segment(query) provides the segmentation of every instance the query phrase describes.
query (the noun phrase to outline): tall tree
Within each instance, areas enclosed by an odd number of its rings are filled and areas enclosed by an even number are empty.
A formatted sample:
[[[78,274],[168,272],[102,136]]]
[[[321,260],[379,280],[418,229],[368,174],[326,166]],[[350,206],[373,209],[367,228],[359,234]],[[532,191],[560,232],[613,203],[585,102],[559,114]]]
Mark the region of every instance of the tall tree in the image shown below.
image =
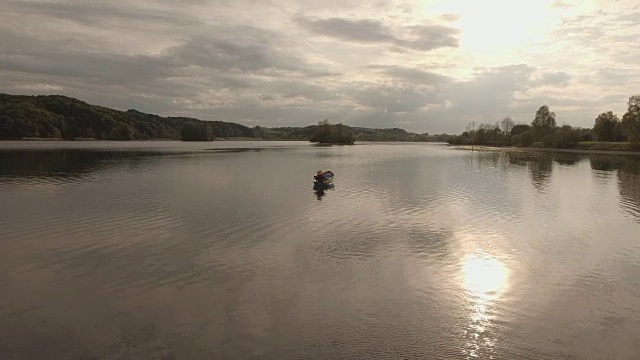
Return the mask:
[[[547,105],[542,105],[537,111],[534,119],[532,123],[533,131],[535,136],[539,140],[546,135],[552,134],[556,126],[556,117],[555,113],[551,111]]]
[[[628,105],[628,110],[623,117],[621,124],[623,129],[627,136],[629,141],[634,144],[640,144],[640,95],[634,95],[629,98]]]
[[[609,112],[603,113],[598,116],[595,121],[594,130],[599,141],[616,141],[616,127],[619,122],[619,118],[610,111]]]
[[[515,125],[515,122],[509,117],[507,117],[500,121],[500,127],[503,133],[505,134],[509,134]]]

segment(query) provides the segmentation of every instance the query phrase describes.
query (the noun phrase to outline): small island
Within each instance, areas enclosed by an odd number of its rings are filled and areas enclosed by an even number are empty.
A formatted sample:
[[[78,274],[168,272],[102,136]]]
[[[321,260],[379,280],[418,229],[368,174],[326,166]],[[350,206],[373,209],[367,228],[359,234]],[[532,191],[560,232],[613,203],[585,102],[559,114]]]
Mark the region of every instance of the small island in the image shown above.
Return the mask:
[[[352,145],[356,139],[351,129],[341,124],[332,124],[326,119],[323,121],[319,122],[315,132],[309,139],[309,142],[323,144],[333,144]]]

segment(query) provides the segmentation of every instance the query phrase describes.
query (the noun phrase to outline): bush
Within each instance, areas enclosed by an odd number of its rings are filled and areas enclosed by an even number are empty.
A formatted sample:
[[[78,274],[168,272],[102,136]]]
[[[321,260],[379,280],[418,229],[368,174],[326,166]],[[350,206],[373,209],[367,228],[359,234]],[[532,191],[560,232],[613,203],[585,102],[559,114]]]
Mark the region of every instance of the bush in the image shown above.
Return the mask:
[[[513,144],[517,146],[529,146],[534,143],[534,137],[531,131],[527,130],[523,132],[513,136],[511,140],[512,140]]]
[[[109,140],[134,140],[135,131],[128,123],[120,122],[110,133],[108,137]]]
[[[563,128],[557,131],[556,131],[553,137],[553,147],[558,148],[573,148],[577,146],[579,142],[580,138],[576,130],[572,129],[565,129]]]
[[[554,146],[555,136],[552,134],[547,134],[542,137],[542,144],[546,147],[552,147]]]
[[[446,141],[450,144],[455,145],[466,145],[471,143],[471,140],[463,135],[454,135],[456,136],[452,136]]]

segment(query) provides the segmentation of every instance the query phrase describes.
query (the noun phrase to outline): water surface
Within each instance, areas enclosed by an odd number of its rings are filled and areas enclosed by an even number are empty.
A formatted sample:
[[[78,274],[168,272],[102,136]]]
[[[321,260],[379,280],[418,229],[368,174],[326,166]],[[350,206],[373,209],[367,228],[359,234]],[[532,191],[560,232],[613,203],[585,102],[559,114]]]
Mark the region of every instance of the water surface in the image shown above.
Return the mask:
[[[58,359],[362,358],[635,359],[640,357],[640,157],[513,152],[470,152],[432,144],[363,144],[352,146],[316,147],[304,142],[225,142],[203,143],[159,142],[0,142],[0,358],[37,359],[44,357]],[[335,187],[319,194],[312,190],[312,178],[317,169],[330,169],[336,174]]]

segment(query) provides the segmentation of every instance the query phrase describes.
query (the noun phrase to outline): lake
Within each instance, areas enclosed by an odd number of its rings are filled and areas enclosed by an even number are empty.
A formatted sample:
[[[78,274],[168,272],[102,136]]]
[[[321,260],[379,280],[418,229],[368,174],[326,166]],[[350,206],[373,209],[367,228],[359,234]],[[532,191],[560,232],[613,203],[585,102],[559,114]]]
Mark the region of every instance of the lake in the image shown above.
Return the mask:
[[[303,142],[0,142],[0,359],[164,359],[279,358],[370,359],[375,358],[640,359],[640,157],[505,151],[466,151],[439,144],[363,144],[323,147]],[[335,172],[335,187],[319,194],[312,190],[312,177],[319,168]]]

